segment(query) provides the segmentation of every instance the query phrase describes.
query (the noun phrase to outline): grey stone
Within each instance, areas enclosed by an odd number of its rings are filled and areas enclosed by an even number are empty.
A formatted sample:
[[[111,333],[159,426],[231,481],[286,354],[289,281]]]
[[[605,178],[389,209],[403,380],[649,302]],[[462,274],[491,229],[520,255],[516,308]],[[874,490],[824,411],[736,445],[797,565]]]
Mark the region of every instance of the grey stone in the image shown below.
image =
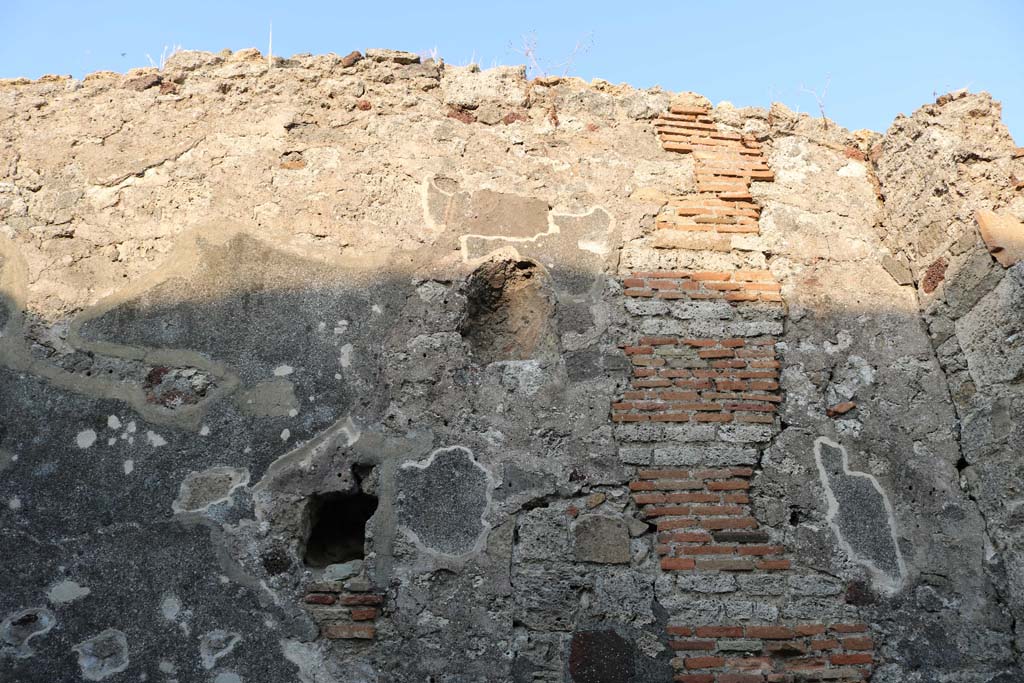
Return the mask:
[[[576,560],[582,562],[609,563],[618,564],[629,563],[630,559],[629,531],[624,521],[620,518],[615,518],[598,515],[587,515],[578,520],[574,526],[574,551]]]

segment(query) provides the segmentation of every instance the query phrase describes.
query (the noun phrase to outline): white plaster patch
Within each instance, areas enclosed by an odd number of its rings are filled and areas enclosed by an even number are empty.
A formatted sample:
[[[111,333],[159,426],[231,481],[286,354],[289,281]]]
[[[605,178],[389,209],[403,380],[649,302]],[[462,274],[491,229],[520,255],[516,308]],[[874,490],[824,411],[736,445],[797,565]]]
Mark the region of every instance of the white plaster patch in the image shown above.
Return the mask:
[[[136,425],[135,421],[130,421],[126,426],[126,434],[132,434],[136,433],[137,429],[137,425]]]
[[[200,436],[207,436],[210,434],[210,430],[209,426],[204,424],[201,428],[199,432]]]
[[[126,459],[123,463],[123,470],[125,475],[128,475],[132,473],[134,469],[134,461],[131,459]]]
[[[294,370],[293,367],[285,364],[277,367],[273,369],[273,375],[279,377],[284,377],[292,374]]]
[[[203,634],[200,643],[200,657],[203,667],[208,670],[215,667],[217,660],[229,655],[242,638],[238,633],[217,629]]]
[[[19,497],[15,496],[8,501],[8,505],[9,509],[14,510],[18,510],[22,508],[22,503]]]
[[[119,418],[115,415],[110,415],[107,420],[107,424],[108,428],[115,430],[121,428],[122,424]]]
[[[891,595],[899,590],[907,573],[896,535],[896,522],[894,512],[888,497],[876,479],[868,473],[849,470],[848,455],[845,447],[825,437],[820,437],[814,441],[815,459],[825,494],[828,508],[826,517],[843,551],[855,562],[867,568],[873,579],[876,586],[885,593]],[[841,451],[842,472],[844,476],[867,479],[880,496],[886,512],[889,531],[900,575],[894,577],[883,571],[871,560],[858,553],[844,536],[836,521],[839,511],[839,505],[829,479],[822,457],[822,444]]]
[[[344,345],[340,348],[339,359],[339,364],[344,368],[350,367],[352,358],[353,348],[352,344],[349,343]]]
[[[160,435],[152,431],[147,431],[146,436],[147,441],[151,447],[160,447],[166,445],[167,441]]]
[[[837,175],[844,177],[863,178],[867,176],[867,169],[865,165],[856,161],[851,161],[836,171]]]
[[[291,408],[288,413],[289,417],[296,417],[299,413],[298,409],[294,408]]]
[[[81,585],[74,581],[68,580],[62,580],[51,585],[47,593],[47,597],[51,603],[58,605],[67,604],[90,594],[91,590],[87,587]]]
[[[373,304],[371,308],[371,311],[375,314],[379,315],[383,313],[383,308],[378,304]]]
[[[281,432],[280,437],[282,441],[286,441],[290,438],[291,434],[289,429],[286,428]]]
[[[95,431],[91,429],[87,429],[78,433],[76,437],[76,444],[81,449],[86,449],[92,446],[95,442],[97,438],[97,435]]]

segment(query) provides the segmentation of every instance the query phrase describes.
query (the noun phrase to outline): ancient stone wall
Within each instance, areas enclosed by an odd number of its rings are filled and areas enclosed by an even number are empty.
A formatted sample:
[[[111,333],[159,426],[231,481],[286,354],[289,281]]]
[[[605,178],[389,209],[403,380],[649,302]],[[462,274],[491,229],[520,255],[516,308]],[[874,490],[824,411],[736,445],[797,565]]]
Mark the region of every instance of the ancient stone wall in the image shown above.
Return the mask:
[[[695,95],[554,78],[526,81],[523,69],[452,67],[393,50],[268,60],[254,51],[174,54],[163,70],[0,83],[0,507],[0,681],[369,682],[435,681],[760,683],[793,681],[1010,683],[1023,677],[1024,548],[1020,453],[1024,447],[1024,161],[987,94],[948,94],[880,133],[848,131],[782,107],[740,109]]]

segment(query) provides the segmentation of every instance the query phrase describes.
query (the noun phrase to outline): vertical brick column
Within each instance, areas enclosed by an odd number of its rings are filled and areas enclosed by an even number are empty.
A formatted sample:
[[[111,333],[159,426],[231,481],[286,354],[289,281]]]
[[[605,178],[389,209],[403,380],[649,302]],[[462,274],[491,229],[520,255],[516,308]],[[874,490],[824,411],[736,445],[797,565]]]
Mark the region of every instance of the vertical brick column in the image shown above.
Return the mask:
[[[623,280],[624,298],[636,336],[621,343],[633,369],[630,385],[611,405],[622,459],[638,466],[630,488],[639,516],[656,525],[660,596],[670,613],[668,637],[675,654],[673,665],[678,683],[759,683],[795,681],[860,681],[870,678],[874,644],[853,608],[845,604],[843,587],[833,579],[803,568],[754,514],[757,491],[751,484],[763,451],[781,429],[775,412],[783,399],[779,386],[781,360],[776,345],[786,315],[780,285],[767,269],[667,270],[628,272]],[[655,123],[665,149],[694,155],[697,193],[670,198],[655,224],[655,230],[758,235],[760,208],[751,195],[751,181],[773,181],[759,142],[747,135],[720,129],[707,109],[675,106]]]

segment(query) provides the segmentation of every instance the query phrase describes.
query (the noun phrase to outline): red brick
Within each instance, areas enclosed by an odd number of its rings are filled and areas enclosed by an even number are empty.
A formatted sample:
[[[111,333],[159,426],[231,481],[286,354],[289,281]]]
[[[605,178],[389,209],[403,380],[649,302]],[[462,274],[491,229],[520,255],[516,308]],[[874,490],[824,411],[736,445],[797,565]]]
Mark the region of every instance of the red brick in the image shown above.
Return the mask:
[[[645,354],[653,354],[654,350],[653,346],[628,346],[624,348],[624,352],[626,355]]]
[[[873,655],[869,653],[859,653],[855,654],[835,654],[831,655],[830,662],[835,665],[845,665],[868,664],[873,663]]]
[[[698,356],[705,359],[712,358],[730,358],[734,357],[734,351],[727,349],[706,349],[698,352]]]
[[[690,274],[690,279],[697,281],[729,281],[731,277],[731,273],[720,271],[695,271]]]
[[[742,637],[743,633],[743,628],[739,626],[702,626],[696,628],[696,636],[704,638],[735,638]]]
[[[379,610],[374,607],[358,607],[352,609],[350,612],[350,616],[353,621],[364,621],[376,619],[379,615]]]
[[[791,568],[791,560],[761,560],[756,563],[757,569],[764,570],[787,570]]]
[[[693,416],[695,421],[700,422],[716,422],[720,423],[731,422],[733,418],[732,414],[728,413],[722,413],[707,412],[703,413],[697,413]]]
[[[829,627],[830,630],[836,633],[859,633],[868,631],[868,625],[861,623],[846,623],[844,624],[834,624]]]
[[[348,606],[370,606],[381,605],[383,602],[383,596],[379,594],[362,594],[358,595],[345,595],[340,597],[340,604]]]
[[[815,639],[810,642],[810,649],[815,650],[826,650],[837,649],[840,644],[838,640],[834,639]],[[799,632],[800,628],[795,629]],[[823,626],[821,630],[825,630]]]
[[[870,650],[874,648],[873,640],[869,637],[849,637],[842,640],[843,648],[847,650]]]
[[[710,491],[739,490],[745,490],[750,488],[750,482],[745,479],[731,479],[733,480],[721,481],[714,481],[706,483],[706,488]]]
[[[679,570],[686,570],[693,569],[696,564],[694,560],[690,558],[662,558],[660,563],[662,570],[668,571]]]
[[[731,555],[735,553],[736,546],[689,546],[682,549],[685,555]]]
[[[749,504],[750,500],[749,496],[745,493],[732,493],[723,495],[723,502],[741,504]]]
[[[658,540],[663,543],[679,542],[680,543],[704,543],[712,541],[711,535],[704,532],[675,532],[673,533],[665,533],[659,534]]]
[[[639,339],[639,344],[644,345],[656,346],[663,345],[672,345],[677,343],[677,338],[668,336],[646,336]]]
[[[666,628],[669,635],[680,636],[692,636],[694,632],[692,627],[675,625],[670,625]]]
[[[676,674],[673,679],[674,683],[714,683],[715,679],[715,674]]]
[[[644,288],[645,284],[645,280],[638,278],[625,278],[623,282],[624,287],[632,289],[640,288]]]
[[[376,634],[375,626],[364,624],[330,623],[322,627],[322,634],[329,639],[373,639]]]
[[[686,669],[701,669],[721,667],[725,661],[723,657],[712,656],[687,657],[685,663]]]
[[[305,596],[305,602],[308,604],[331,605],[335,604],[337,598],[333,595],[327,594],[309,594]]]
[[[684,518],[665,519],[657,521],[657,531],[668,531],[683,528],[690,528],[698,526],[698,519],[691,517]]]

